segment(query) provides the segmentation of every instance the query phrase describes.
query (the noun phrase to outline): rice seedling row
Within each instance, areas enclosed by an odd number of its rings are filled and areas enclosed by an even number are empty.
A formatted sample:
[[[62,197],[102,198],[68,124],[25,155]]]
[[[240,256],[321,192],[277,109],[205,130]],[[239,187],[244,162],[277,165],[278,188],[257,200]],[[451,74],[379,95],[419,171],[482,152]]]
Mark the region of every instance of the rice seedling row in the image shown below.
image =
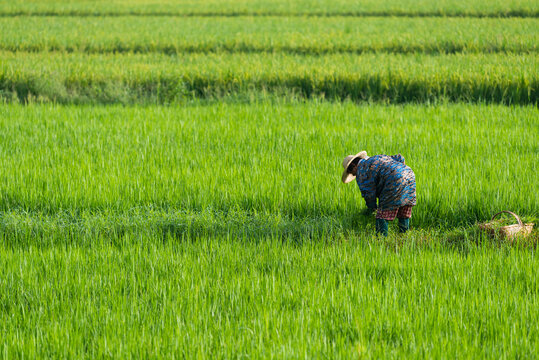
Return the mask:
[[[3,169],[0,184],[1,231],[5,244],[22,246],[26,243],[87,243],[96,235],[119,239],[126,233],[160,236],[169,233],[179,237],[194,238],[201,236],[237,236],[293,238],[331,238],[372,233],[372,219],[358,214],[365,206],[355,185],[345,186],[339,183],[340,158],[360,148],[372,153],[403,154],[416,173],[419,203],[412,222],[419,229],[438,229],[465,226],[487,219],[501,209],[511,209],[525,217],[537,217],[538,149],[538,112],[535,107],[511,108],[500,106],[442,105],[429,107],[411,106],[383,106],[315,103],[280,105],[264,103],[259,105],[193,105],[185,107],[76,107],[3,105],[0,117],[0,165]]]
[[[139,53],[158,52],[168,54],[180,54],[188,52],[281,52],[311,55],[331,53],[355,53],[376,52],[399,53],[453,53],[457,52],[476,53],[537,53],[539,40],[539,19],[477,19],[455,18],[451,19],[429,18],[323,18],[314,22],[308,18],[291,18],[271,17],[267,18],[245,17],[238,18],[118,17],[99,17],[91,18],[69,17],[62,18],[48,17],[15,17],[11,18],[0,18],[0,26],[4,29],[0,34],[0,49],[11,51],[54,51],[100,53]]]
[[[77,247],[10,249],[0,246],[0,320],[2,357],[77,358],[165,358],[175,357],[228,358],[243,355],[257,358],[276,357],[310,358],[324,356],[335,358],[426,357],[458,357],[462,352],[474,358],[533,357],[538,346],[539,332],[537,257],[534,252],[509,248],[477,247],[462,252],[422,249],[409,245],[400,248],[375,242],[307,243],[300,246],[276,241],[259,242],[203,238],[195,242],[170,240],[164,244],[142,245],[136,239],[127,239],[130,245],[116,246],[97,244],[88,249]]]
[[[220,15],[231,16],[256,15],[301,16],[309,15],[320,16],[344,15],[349,16],[430,16],[507,17],[539,17],[539,6],[535,0],[513,0],[509,2],[500,0],[476,0],[464,2],[457,0],[432,1],[428,0],[396,0],[382,1],[369,0],[358,2],[352,2],[348,0],[323,0],[319,1],[305,0],[300,0],[292,2],[284,0],[271,1],[263,0],[247,1],[243,0],[209,1],[202,2],[162,0],[149,2],[139,0],[135,1],[119,0],[97,2],[93,1],[80,1],[74,2],[47,0],[43,1],[33,0],[29,1],[19,0],[0,3],[0,15],[7,16],[33,15],[60,16],[105,16],[133,15],[214,16]]]
[[[503,103],[508,104],[536,104],[538,98],[537,55],[500,56],[496,55],[445,55],[441,56],[372,54],[359,57],[345,54],[308,57],[277,54],[196,54],[174,57],[156,54],[148,55],[113,55],[3,53],[0,68],[0,96],[8,101],[36,99],[66,103],[108,103],[112,102],[135,103],[171,103],[193,98],[258,97],[269,95],[281,95],[304,98],[319,97],[338,100],[397,102],[423,102],[441,100]]]

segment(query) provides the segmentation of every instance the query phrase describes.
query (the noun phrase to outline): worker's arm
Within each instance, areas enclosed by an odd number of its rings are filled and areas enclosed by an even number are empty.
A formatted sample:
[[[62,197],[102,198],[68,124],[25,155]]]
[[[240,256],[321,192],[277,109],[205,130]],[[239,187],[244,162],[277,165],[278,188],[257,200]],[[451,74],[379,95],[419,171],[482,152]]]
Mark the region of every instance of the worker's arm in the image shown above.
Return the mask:
[[[372,211],[377,208],[376,197],[376,187],[375,183],[374,174],[370,171],[366,171],[358,173],[358,183],[362,196],[365,200],[367,207]]]

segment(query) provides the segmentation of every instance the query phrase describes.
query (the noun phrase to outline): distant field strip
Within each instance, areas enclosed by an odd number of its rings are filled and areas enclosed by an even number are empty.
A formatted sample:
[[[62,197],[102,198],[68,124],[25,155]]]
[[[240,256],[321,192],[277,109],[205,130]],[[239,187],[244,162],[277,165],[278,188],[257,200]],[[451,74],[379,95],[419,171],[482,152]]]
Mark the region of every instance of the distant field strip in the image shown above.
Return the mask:
[[[73,17],[26,17],[0,18],[0,50],[37,52],[48,51],[99,53],[145,53],[156,52],[168,54],[219,52],[281,52],[298,54],[356,53],[375,52],[398,53],[426,53],[430,54],[463,52],[470,53],[537,53],[539,48],[539,19],[514,19],[412,18],[408,19],[375,17],[358,19],[337,17],[319,19],[270,17],[265,18],[247,17],[235,18],[125,17],[106,17],[85,18]]]
[[[45,17],[70,17],[74,16],[83,17],[112,17],[131,16],[144,17],[149,16],[156,17],[160,16],[193,17],[242,17],[246,16],[267,17],[358,17],[439,17],[446,18],[450,17],[487,18],[539,18],[539,10],[516,9],[512,10],[497,10],[492,11],[484,10],[477,11],[455,10],[434,10],[430,11],[418,10],[414,11],[397,9],[365,11],[343,11],[335,10],[330,12],[326,11],[293,11],[249,10],[251,9],[211,11],[213,10],[187,11],[172,11],[150,10],[146,11],[128,10],[103,10],[97,11],[89,9],[84,10],[80,9],[74,10],[53,9],[49,10],[23,10],[9,10],[0,13],[0,17],[13,17],[22,16]]]
[[[380,1],[372,0],[360,1],[338,0],[334,1],[328,0],[315,1],[309,0],[288,1],[282,0],[273,1],[267,0],[257,0],[253,1],[241,0],[208,1],[200,2],[182,0],[178,1],[167,0],[163,1],[130,1],[124,0],[102,1],[30,1],[17,0],[0,2],[0,16],[19,16],[23,15],[44,16],[120,16],[124,15],[151,16],[240,16],[248,15],[257,16],[397,16],[424,17],[428,16],[485,17],[539,17],[539,3],[534,0],[515,0],[511,1],[493,0],[475,0],[471,1],[449,0],[438,1],[424,0],[398,0]]]
[[[7,101],[25,101],[32,99],[65,103],[168,103],[197,98],[220,98],[232,96],[247,96],[284,95],[303,98],[313,97],[339,100],[399,102],[420,102],[441,100],[503,103],[508,104],[536,104],[539,99],[538,55],[455,54],[434,56],[417,54],[411,55],[364,54],[360,57],[347,54],[339,54],[310,57],[276,54],[194,54],[182,56],[153,55],[97,55],[50,53],[5,53],[0,53],[0,96]]]

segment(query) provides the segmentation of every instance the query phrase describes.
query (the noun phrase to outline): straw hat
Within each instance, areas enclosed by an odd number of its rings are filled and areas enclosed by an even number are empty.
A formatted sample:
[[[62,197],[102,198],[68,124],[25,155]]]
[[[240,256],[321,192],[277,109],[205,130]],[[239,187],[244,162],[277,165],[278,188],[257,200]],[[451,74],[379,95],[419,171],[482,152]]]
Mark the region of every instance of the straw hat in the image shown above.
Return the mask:
[[[342,182],[344,183],[348,183],[352,181],[356,176],[347,172],[348,167],[352,162],[354,160],[357,158],[364,159],[368,159],[367,153],[366,151],[362,151],[355,155],[349,155],[343,160],[343,164],[344,171],[342,175]]]

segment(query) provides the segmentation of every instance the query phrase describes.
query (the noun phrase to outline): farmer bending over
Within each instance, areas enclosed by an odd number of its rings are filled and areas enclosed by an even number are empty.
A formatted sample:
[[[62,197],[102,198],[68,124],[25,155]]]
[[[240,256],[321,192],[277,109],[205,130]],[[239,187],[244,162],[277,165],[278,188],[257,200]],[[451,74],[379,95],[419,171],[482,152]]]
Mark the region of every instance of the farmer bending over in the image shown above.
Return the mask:
[[[403,233],[409,229],[409,221],[411,217],[412,207],[416,205],[416,192],[415,175],[412,169],[405,165],[405,158],[399,154],[394,156],[378,155],[369,158],[365,150],[355,155],[348,155],[343,162],[344,171],[342,177],[343,183],[350,183],[355,177],[370,214],[376,210],[376,228],[377,234],[388,235],[388,220],[393,221],[396,216],[399,220],[399,231]],[[377,207],[377,198],[379,199]]]

